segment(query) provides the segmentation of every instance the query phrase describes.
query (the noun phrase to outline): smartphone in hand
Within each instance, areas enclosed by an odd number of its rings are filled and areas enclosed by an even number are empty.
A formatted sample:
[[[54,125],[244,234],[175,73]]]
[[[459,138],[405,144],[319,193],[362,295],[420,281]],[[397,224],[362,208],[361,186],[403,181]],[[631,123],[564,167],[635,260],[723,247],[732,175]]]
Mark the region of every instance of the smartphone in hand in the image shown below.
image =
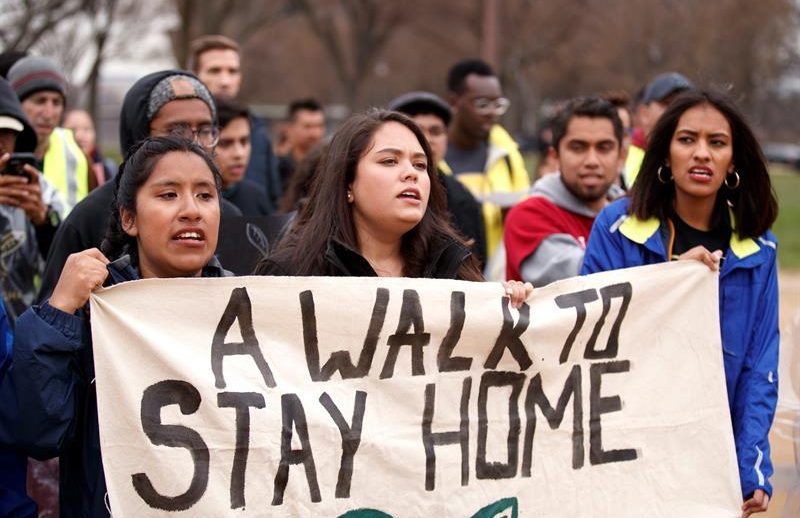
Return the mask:
[[[29,174],[24,169],[25,164],[35,166],[36,160],[33,153],[25,152],[21,152],[17,153],[12,153],[3,171],[0,171],[1,174],[20,176],[30,179]]]

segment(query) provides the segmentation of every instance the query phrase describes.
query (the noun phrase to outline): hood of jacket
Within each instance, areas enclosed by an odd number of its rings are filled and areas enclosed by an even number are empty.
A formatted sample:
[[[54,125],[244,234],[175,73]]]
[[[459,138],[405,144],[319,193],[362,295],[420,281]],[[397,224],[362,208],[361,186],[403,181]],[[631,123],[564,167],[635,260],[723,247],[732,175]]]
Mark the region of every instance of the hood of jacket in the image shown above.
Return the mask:
[[[531,190],[531,196],[541,196],[546,198],[561,208],[579,215],[591,218],[596,217],[597,212],[589,208],[578,198],[571,192],[567,188],[563,182],[560,173],[546,175],[535,183]],[[614,184],[609,189],[606,196],[609,200],[613,200],[622,195],[623,191],[618,185]]]
[[[22,152],[33,152],[36,148],[38,139],[34,130],[24,113],[22,106],[15,92],[5,78],[0,77],[0,116],[7,116],[16,119],[21,122],[23,126],[23,130],[18,134],[15,147],[15,151]]]
[[[197,78],[191,72],[175,69],[170,69],[151,73],[139,79],[126,93],[121,109],[119,130],[120,140],[120,148],[123,154],[123,158],[127,158],[129,150],[137,143],[147,138],[150,134],[150,120],[147,116],[147,110],[150,97],[152,91],[162,79],[175,75],[184,75]]]

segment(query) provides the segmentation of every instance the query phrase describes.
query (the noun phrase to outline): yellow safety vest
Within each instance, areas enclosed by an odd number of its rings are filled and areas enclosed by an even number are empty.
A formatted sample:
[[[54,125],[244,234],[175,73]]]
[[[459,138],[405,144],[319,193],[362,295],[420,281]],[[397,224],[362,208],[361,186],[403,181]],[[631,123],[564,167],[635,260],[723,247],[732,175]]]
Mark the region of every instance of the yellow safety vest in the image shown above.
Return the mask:
[[[628,151],[623,173],[625,181],[625,186],[628,190],[632,187],[639,172],[645,154],[645,150],[635,145],[630,145]]]
[[[55,128],[49,137],[49,145],[44,158],[43,174],[53,187],[62,193],[65,199],[65,211],[64,216],[70,212],[72,208],[88,194],[88,162],[82,151],[75,141],[71,131],[63,128]]]
[[[490,132],[486,171],[454,175],[478,200],[482,200],[489,195],[496,193],[519,193],[520,199],[530,185],[530,178],[522,157],[514,140],[501,126],[495,125]],[[494,254],[503,237],[503,209],[499,206],[489,202],[483,201],[482,207],[486,236],[488,261]],[[447,174],[452,174],[452,169],[443,161],[439,167]]]

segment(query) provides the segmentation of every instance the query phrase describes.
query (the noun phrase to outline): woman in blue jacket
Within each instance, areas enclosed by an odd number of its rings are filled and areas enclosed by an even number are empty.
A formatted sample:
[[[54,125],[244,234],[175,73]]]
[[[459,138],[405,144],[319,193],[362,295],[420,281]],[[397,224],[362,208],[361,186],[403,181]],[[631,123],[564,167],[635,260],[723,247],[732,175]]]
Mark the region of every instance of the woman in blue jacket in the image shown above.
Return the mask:
[[[581,273],[585,274],[680,259],[697,259],[720,272],[719,308],[725,373],[743,496],[743,516],[766,510],[772,490],[768,479],[772,472],[768,435],[777,402],[778,336],[778,298],[775,237],[769,230],[777,215],[777,203],[760,146],[738,109],[726,98],[715,93],[691,90],[677,97],[659,120],[653,132],[638,178],[629,196],[609,205],[597,217],[590,236]]]
[[[18,405],[13,432],[0,428],[0,440],[5,441],[9,433],[18,446],[37,458],[60,456],[60,516],[108,516],[105,482],[100,453],[92,346],[88,314],[85,307],[91,293],[97,287],[142,278],[221,276],[225,273],[213,255],[217,242],[220,214],[220,175],[210,158],[198,145],[176,137],[146,139],[123,165],[118,176],[112,217],[102,250],[92,249],[70,255],[49,301],[27,310],[17,321],[13,368],[8,374]]]

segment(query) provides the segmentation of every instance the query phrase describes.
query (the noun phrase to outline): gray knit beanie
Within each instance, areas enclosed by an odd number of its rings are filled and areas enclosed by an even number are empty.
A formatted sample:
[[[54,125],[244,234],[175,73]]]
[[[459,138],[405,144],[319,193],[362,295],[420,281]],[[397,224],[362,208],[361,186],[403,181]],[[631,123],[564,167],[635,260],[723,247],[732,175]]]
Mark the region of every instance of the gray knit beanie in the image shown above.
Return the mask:
[[[196,98],[201,100],[207,104],[211,112],[213,122],[217,120],[216,107],[211,94],[202,82],[192,76],[175,74],[164,78],[154,87],[149,96],[147,108],[147,119],[152,120],[162,106],[173,100],[180,99],[191,99]]]
[[[36,56],[28,56],[17,61],[8,72],[8,80],[21,102],[34,93],[45,90],[58,92],[66,99],[67,81],[59,66],[49,58]]]

